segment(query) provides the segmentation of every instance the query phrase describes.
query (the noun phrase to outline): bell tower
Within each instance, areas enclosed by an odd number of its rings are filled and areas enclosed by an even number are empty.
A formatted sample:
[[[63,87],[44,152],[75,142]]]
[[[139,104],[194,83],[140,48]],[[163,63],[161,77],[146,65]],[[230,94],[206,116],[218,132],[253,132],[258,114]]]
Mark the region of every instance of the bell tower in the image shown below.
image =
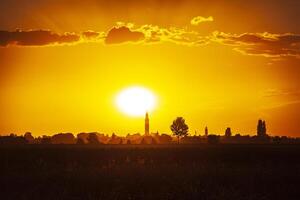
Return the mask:
[[[149,135],[149,119],[148,112],[146,112],[145,117],[145,135]]]

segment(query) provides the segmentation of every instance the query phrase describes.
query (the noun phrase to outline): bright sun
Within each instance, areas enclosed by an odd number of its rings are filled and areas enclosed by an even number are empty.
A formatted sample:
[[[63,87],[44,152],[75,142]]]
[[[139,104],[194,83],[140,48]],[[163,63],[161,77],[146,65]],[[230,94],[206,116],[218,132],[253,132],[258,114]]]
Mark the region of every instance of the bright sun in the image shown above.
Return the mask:
[[[132,116],[141,116],[145,115],[145,112],[150,111],[154,108],[156,101],[156,99],[153,93],[149,90],[145,88],[141,87],[131,87],[123,90],[117,95],[116,102],[117,105],[120,110],[125,113]]]

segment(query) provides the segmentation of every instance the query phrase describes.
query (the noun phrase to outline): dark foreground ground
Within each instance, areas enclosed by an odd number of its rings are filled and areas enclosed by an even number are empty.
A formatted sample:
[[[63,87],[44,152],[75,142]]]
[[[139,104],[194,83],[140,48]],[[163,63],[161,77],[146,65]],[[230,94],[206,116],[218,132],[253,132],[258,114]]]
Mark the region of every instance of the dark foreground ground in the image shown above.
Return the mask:
[[[39,146],[29,145],[14,147],[0,147],[0,199],[130,199],[264,199],[300,199],[300,146],[252,145],[180,146],[101,146],[96,147],[82,146]]]

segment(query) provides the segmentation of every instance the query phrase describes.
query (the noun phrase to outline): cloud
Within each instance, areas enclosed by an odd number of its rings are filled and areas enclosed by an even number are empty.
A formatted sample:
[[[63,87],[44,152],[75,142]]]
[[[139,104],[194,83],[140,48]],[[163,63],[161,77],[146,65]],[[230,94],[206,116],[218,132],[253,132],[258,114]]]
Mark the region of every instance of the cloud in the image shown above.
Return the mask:
[[[82,32],[82,36],[88,39],[93,39],[98,37],[98,35],[99,37],[101,33],[99,32],[88,30],[90,31],[86,31]]]
[[[269,110],[270,110],[283,107],[294,105],[298,105],[297,108],[298,109],[299,109],[300,101],[300,100],[292,100],[294,101],[278,102],[270,104],[267,106],[262,107],[262,109]],[[296,112],[299,113],[300,113],[300,112]]]
[[[298,97],[296,98],[300,97],[300,90],[298,89],[284,89],[286,90],[278,89],[270,89],[265,91],[264,92],[263,97]]]
[[[281,57],[290,56],[300,58],[300,35],[289,33],[281,34],[259,33],[229,34],[231,33],[214,32],[212,40],[216,41],[223,44],[235,46],[235,50],[247,55],[258,55],[268,57]]]
[[[73,33],[69,33],[59,34],[46,30],[31,30],[27,31],[18,30],[14,31],[0,31],[0,46],[16,45],[23,46],[41,46],[45,45],[56,44],[71,43],[79,41],[80,37],[80,36]]]
[[[115,44],[120,44],[128,42],[134,43],[139,42],[145,44],[149,44],[159,42],[168,42],[181,45],[196,46],[208,43],[210,38],[201,36],[196,31],[189,31],[184,28],[169,27],[167,28],[151,25],[143,25],[135,28],[133,23],[128,23],[118,22],[117,26],[110,29],[107,33],[90,30],[79,33],[68,33],[60,34],[52,32],[48,30],[28,30],[6,31],[0,31],[0,47],[11,46],[35,46],[54,45],[69,44],[89,42],[103,42],[108,45]]]
[[[148,44],[160,42],[169,42],[177,44],[186,45],[201,45],[207,43],[208,39],[199,35],[199,33],[192,31],[187,31],[186,29],[173,27],[165,28],[157,26],[151,25],[143,25],[139,27],[134,27],[134,24],[128,23],[118,22],[119,27],[115,27],[110,30],[107,35],[105,41],[106,44],[118,44],[126,42],[143,42],[144,44]]]
[[[200,45],[205,44],[209,41],[207,37],[200,36],[197,32],[193,31],[189,31],[183,28],[178,28],[174,27],[164,28],[158,26],[148,25],[144,25],[137,29],[138,30],[144,33],[145,37],[145,43],[162,42],[169,42],[181,45],[196,46]]]
[[[216,31],[209,35],[203,35],[196,31],[189,30],[188,28],[168,27],[160,27],[155,25],[147,24],[136,26],[132,23],[117,22],[117,26],[112,27],[108,32],[99,32],[92,30],[86,31],[79,33],[70,33],[66,32],[61,34],[55,33],[49,30],[27,30],[5,31],[0,31],[0,46],[4,47],[13,45],[18,46],[37,46],[52,45],[75,44],[87,42],[94,42],[103,43],[108,45],[115,44],[122,44],[128,42],[142,44],[149,44],[166,42],[180,45],[195,46],[205,45],[214,42],[223,45],[228,45],[233,47],[233,49],[245,55],[251,55],[268,57],[279,60],[285,57],[291,57],[300,58],[300,35],[292,33],[279,34],[263,33],[241,33],[243,34],[225,33]],[[199,23],[199,15],[194,21],[193,23]]]
[[[269,105],[265,106],[264,105],[264,109],[272,109],[281,107],[294,104],[299,104],[300,102],[299,98],[300,96],[300,90],[297,88],[287,88],[285,89],[273,88],[263,91],[262,92],[262,97],[263,97],[267,99],[272,99],[272,101],[267,104]]]
[[[113,27],[108,33],[105,39],[105,43],[108,44],[118,44],[128,42],[136,42],[141,41],[145,39],[145,37],[143,33],[138,31],[133,31],[129,28],[125,26],[120,26],[122,27]]]
[[[198,25],[201,23],[208,22],[213,22],[214,20],[215,19],[211,16],[207,17],[208,18],[200,16],[197,16],[195,17],[190,21],[191,25],[197,26]]]

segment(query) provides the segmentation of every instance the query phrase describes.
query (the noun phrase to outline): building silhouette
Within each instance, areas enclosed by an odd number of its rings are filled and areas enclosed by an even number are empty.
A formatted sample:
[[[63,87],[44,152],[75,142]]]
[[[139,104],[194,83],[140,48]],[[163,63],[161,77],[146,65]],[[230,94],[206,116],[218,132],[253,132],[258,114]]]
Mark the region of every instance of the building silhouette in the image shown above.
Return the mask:
[[[149,119],[148,112],[146,112],[145,117],[145,135],[149,135]]]

